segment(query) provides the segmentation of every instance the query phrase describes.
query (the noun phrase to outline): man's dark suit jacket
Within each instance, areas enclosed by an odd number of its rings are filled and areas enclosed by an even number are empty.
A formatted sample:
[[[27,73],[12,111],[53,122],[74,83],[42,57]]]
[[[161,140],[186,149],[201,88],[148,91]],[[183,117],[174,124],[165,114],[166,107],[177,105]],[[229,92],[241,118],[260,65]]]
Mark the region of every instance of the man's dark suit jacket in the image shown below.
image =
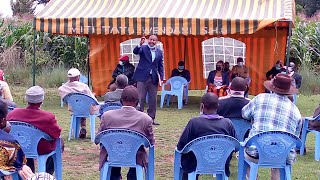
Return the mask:
[[[153,84],[158,84],[159,81],[158,74],[160,75],[160,79],[163,80],[164,75],[163,60],[163,53],[161,49],[156,48],[155,53],[155,58],[153,62],[152,61],[152,55],[150,49],[147,45],[143,45],[139,46],[139,45],[134,48],[133,53],[137,55],[140,55],[140,59],[137,67],[133,76],[133,79],[136,81],[144,82],[148,79],[150,75],[150,71],[152,70],[152,78]]]

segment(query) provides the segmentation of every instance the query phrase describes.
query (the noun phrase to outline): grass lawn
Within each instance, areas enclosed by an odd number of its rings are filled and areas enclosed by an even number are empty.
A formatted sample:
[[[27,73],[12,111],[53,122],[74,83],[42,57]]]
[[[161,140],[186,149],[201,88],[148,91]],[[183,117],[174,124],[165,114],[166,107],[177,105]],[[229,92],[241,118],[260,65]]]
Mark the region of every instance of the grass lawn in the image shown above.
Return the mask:
[[[98,161],[99,147],[90,141],[89,137],[84,140],[77,139],[75,140],[67,141],[70,119],[70,115],[66,108],[67,107],[60,108],[60,100],[58,96],[57,89],[47,89],[46,94],[45,101],[42,108],[55,114],[60,126],[63,127],[62,136],[65,140],[65,151],[63,154],[63,178],[67,180],[94,180],[99,179]],[[173,179],[173,156],[175,147],[182,131],[189,119],[199,115],[199,97],[204,92],[198,91],[191,91],[190,93],[189,104],[181,110],[177,110],[177,104],[173,104],[170,108],[157,109],[157,121],[162,124],[159,126],[154,126],[155,137],[156,141],[155,179],[162,180]],[[302,157],[298,156],[297,162],[293,166],[293,179],[299,179],[316,180],[320,175],[320,162],[314,161],[314,136],[310,134],[307,140],[307,155]],[[298,99],[298,106],[303,116],[310,116],[320,102],[320,95],[307,97],[302,95]],[[14,88],[12,91],[15,100],[21,107],[25,107],[24,96],[25,88]],[[231,175],[230,179],[236,179],[237,175],[237,161],[234,157],[231,164]],[[259,179],[266,180],[270,175],[269,170],[261,170],[259,173]],[[202,179],[213,179],[208,176],[203,176]],[[97,125],[99,124],[99,120],[97,119]],[[90,135],[89,131],[87,135]]]

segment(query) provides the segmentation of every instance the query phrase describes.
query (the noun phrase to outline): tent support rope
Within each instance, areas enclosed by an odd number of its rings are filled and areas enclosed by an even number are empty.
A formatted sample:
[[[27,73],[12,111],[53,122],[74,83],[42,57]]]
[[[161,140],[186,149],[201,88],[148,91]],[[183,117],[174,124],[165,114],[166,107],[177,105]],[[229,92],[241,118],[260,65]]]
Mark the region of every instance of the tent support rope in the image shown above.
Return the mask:
[[[36,62],[35,64],[36,58],[36,41],[35,43],[36,35],[36,29],[34,29],[33,36],[33,69],[32,67],[33,71],[33,84],[31,85],[35,86],[35,75],[36,71],[35,73],[36,69]]]

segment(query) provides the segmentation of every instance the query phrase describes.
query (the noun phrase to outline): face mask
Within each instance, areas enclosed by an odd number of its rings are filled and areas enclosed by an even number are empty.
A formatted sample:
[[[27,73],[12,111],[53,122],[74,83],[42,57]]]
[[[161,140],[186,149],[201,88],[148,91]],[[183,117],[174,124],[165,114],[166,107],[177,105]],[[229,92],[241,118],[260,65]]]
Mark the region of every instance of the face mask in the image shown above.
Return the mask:
[[[281,68],[280,64],[276,64],[275,67],[277,70],[280,70]]]
[[[286,71],[282,71],[284,72],[281,72],[281,74],[287,74]]]
[[[183,70],[184,68],[184,66],[178,66],[179,71],[180,70]]]
[[[221,71],[222,68],[220,66],[216,66],[216,70],[219,71]]]
[[[155,48],[155,46],[150,46],[148,43],[148,47],[152,50],[156,49]]]
[[[229,68],[224,68],[224,71],[229,71]]]
[[[243,66],[243,62],[238,62],[237,65],[241,67]]]
[[[121,61],[120,60],[119,65],[123,66],[125,64],[123,63],[125,62]]]

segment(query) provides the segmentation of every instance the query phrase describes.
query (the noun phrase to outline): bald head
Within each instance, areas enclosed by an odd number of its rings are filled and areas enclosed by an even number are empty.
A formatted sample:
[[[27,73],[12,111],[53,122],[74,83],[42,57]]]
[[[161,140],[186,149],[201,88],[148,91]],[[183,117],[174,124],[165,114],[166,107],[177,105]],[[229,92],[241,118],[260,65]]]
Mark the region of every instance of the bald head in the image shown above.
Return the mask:
[[[151,47],[155,47],[155,46],[157,43],[158,39],[156,35],[151,35],[148,40],[148,45]]]
[[[246,84],[246,80],[241,77],[237,77],[233,79],[231,83],[230,89],[236,91],[246,91],[247,87]]]
[[[206,93],[203,97],[202,95],[201,103],[203,106],[203,111],[206,115],[206,113],[212,114],[210,113],[215,113],[218,107],[218,96],[213,93],[209,92],[210,93]]]
[[[133,106],[133,107],[137,106],[138,102],[139,102],[139,98],[137,88],[134,88],[136,87],[130,85],[130,86],[125,87],[121,95],[121,99],[122,105],[127,106]]]
[[[116,82],[115,82],[118,89],[124,89],[128,84],[128,79],[126,75],[121,74],[116,77]]]

